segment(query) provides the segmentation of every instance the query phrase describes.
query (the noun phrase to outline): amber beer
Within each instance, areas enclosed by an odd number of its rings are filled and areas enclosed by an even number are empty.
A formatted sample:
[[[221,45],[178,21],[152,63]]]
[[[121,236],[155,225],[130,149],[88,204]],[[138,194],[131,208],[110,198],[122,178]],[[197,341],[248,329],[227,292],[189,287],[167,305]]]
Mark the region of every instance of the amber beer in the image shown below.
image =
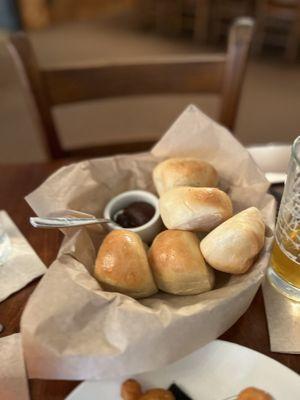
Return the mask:
[[[300,257],[299,253],[295,247],[289,248],[285,244],[279,245],[275,239],[272,254],[271,263],[274,270],[281,278],[285,280],[292,285],[299,289],[300,289]],[[298,243],[298,246],[300,246],[300,241],[299,237],[300,233],[300,229],[290,233],[291,237]]]
[[[295,141],[292,147],[292,152],[289,164],[287,178],[277,220],[275,231],[275,239],[271,259],[270,267],[268,271],[268,276],[272,285],[288,297],[296,301],[300,301],[300,135]]]

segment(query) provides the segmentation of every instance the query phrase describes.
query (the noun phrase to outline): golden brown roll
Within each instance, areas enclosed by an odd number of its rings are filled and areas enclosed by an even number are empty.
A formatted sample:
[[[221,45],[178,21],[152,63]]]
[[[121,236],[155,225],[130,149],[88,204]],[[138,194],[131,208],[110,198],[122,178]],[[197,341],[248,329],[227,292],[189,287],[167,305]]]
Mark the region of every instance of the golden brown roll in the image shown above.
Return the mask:
[[[141,298],[149,296],[157,292],[157,288],[155,284],[149,264],[146,251],[146,247],[140,238],[137,234],[128,230],[116,230],[111,232],[106,236],[101,245],[96,260],[94,274],[96,279],[100,282],[103,289],[122,293],[135,298]]]
[[[177,187],[163,194],[159,201],[161,217],[165,226],[169,229],[176,229],[196,231],[208,232],[232,216],[232,204],[228,195],[224,192],[216,188]]]
[[[153,178],[154,184],[159,195],[161,195],[167,191],[176,187],[180,186],[203,187],[215,187],[218,183],[218,173],[211,164],[196,158],[171,158],[160,163],[153,169]]]
[[[242,391],[238,396],[237,400],[273,400],[273,398],[267,393],[259,389],[253,387],[249,387]]]
[[[198,294],[212,289],[214,282],[214,274],[213,269],[206,265],[200,250],[199,244],[199,240],[195,234],[187,231],[173,230],[167,230],[160,233],[155,239],[149,251],[149,260],[157,286],[165,292],[180,295],[187,295]]]
[[[162,389],[156,388],[158,389],[151,389],[145,392],[139,399],[140,400],[176,400],[174,396],[170,391]]]
[[[237,214],[219,226],[205,237],[201,242],[200,247],[205,260],[213,267],[218,270],[234,274],[240,274],[246,272],[252,264],[255,258],[263,247],[265,236],[265,225],[260,211],[256,207],[251,207]]]
[[[121,387],[121,398],[124,400],[139,400],[142,395],[142,391],[141,386],[136,380],[132,379],[129,379],[124,382],[123,383]]]

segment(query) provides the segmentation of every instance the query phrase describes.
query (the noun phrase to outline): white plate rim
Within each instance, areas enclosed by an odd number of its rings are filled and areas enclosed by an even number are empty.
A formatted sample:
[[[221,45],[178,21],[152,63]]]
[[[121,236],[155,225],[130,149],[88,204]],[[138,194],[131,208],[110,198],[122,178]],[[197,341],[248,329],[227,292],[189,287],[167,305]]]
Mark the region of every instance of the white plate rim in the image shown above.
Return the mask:
[[[227,347],[228,348],[232,348],[232,350],[237,349],[242,349],[245,351],[256,354],[256,356],[264,360],[268,360],[268,362],[272,361],[272,364],[275,364],[283,370],[285,370],[287,374],[294,376],[296,378],[300,379],[300,375],[296,372],[280,362],[275,359],[264,354],[258,351],[242,345],[232,342],[218,339],[209,343],[201,348],[202,349],[213,344],[213,343],[217,343]],[[81,383],[67,396],[66,400],[77,400],[76,395],[82,395],[82,390],[85,386],[87,382],[94,382],[96,381],[85,381]],[[169,366],[174,364],[179,363],[184,360],[187,359],[195,353],[194,352],[185,357],[171,364],[164,367],[160,368],[162,370],[169,367]],[[151,370],[153,371],[149,371],[136,375],[132,375],[133,378],[138,378],[138,376],[143,376],[155,371]],[[123,376],[124,379],[128,378],[128,376]],[[97,382],[106,382],[99,380]],[[196,352],[200,350],[199,348]],[[121,378],[123,377],[118,377]]]

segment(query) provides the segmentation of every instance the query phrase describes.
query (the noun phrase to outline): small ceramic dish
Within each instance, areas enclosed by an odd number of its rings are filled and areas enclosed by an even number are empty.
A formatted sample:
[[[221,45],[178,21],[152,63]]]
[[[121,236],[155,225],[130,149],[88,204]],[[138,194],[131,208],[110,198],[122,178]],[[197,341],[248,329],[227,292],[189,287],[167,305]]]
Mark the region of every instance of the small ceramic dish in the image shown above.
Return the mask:
[[[145,224],[134,228],[124,228],[115,223],[108,223],[107,225],[110,230],[122,229],[126,229],[134,232],[138,234],[145,243],[151,243],[154,238],[162,229],[162,222],[160,216],[158,200],[157,196],[149,192],[141,190],[131,190],[122,193],[116,196],[109,201],[104,210],[104,218],[113,219],[117,212],[135,202],[145,202],[153,206],[155,210],[153,217]]]

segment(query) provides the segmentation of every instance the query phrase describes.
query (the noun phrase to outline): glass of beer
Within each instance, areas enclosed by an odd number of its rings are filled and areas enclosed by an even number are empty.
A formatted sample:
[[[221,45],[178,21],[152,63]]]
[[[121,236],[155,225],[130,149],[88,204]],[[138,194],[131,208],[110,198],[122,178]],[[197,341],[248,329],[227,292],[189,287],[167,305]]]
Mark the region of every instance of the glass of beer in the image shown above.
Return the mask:
[[[287,181],[286,181],[275,230],[275,237],[271,260],[271,264],[268,273],[269,280],[274,287],[288,297],[296,301],[300,301],[300,135],[295,141],[292,147],[292,151],[288,169]]]

